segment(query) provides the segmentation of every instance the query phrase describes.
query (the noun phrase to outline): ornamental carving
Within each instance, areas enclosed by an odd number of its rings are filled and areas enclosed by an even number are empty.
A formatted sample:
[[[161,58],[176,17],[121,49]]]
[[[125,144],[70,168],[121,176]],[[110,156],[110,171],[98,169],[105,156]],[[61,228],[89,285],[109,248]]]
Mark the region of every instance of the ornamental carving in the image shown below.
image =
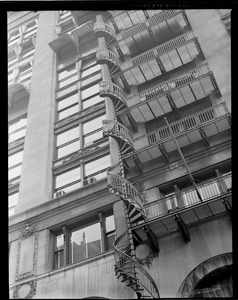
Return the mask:
[[[17,259],[16,264],[16,281],[19,280],[32,276],[36,274],[37,263],[38,253],[38,241],[39,235],[37,230],[38,228],[38,224],[26,224],[25,228],[24,229],[20,231],[20,238],[18,241]]]
[[[36,286],[37,282],[35,281],[30,281],[26,283],[25,282],[16,286],[15,285],[13,296],[14,299],[30,299],[35,295],[36,291]]]

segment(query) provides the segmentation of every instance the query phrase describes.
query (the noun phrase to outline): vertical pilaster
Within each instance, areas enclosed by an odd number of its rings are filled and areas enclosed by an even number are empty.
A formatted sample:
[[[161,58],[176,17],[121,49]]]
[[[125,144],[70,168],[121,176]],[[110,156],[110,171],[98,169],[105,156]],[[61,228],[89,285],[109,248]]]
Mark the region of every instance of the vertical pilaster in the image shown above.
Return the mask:
[[[58,12],[54,11],[45,11],[40,13],[38,21],[38,26],[36,40],[33,71],[31,82],[31,88],[30,99],[28,107],[28,111],[26,135],[25,139],[23,160],[21,178],[21,182],[19,190],[19,201],[16,210],[16,214],[48,201],[52,198],[52,188],[53,184],[52,167],[54,148],[54,131],[55,109],[55,94],[56,72],[56,57],[48,44],[51,41],[56,38],[55,27]]]

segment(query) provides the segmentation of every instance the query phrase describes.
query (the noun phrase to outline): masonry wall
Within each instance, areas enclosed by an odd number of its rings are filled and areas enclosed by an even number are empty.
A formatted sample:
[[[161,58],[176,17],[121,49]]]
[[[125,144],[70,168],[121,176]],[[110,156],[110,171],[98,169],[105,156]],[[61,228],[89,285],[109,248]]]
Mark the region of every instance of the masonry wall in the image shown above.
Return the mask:
[[[40,12],[38,22],[38,26],[35,50],[33,72],[31,82],[31,88],[30,99],[28,109],[27,127],[24,147],[23,166],[22,165],[21,182],[19,192],[19,200],[16,209],[16,213],[23,211],[51,199],[52,189],[52,173],[51,169],[53,157],[53,150],[54,136],[53,129],[55,108],[55,88],[56,66],[55,55],[48,45],[49,41],[53,40],[56,34],[54,29],[57,19],[57,12],[51,11]]]

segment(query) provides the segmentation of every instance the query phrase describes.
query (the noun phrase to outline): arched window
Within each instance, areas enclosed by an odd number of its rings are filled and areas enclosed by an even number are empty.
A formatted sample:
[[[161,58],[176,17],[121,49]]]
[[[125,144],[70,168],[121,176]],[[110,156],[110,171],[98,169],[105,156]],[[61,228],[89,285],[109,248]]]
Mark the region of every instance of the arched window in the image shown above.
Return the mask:
[[[189,273],[181,285],[179,289],[177,294],[177,298],[210,298],[229,297],[233,297],[232,274],[232,253],[224,253],[211,258],[207,260],[202,263]]]

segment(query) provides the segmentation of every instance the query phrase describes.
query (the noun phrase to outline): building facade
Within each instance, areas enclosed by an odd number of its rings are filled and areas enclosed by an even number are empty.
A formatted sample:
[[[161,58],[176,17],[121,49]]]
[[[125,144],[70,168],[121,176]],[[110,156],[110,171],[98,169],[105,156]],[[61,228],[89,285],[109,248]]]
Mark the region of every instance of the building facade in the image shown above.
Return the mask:
[[[8,69],[9,141],[9,290],[10,298],[93,298],[117,299],[173,297],[186,298],[226,297],[233,295],[232,282],[231,177],[231,73],[230,50],[230,9],[210,9],[206,10],[141,10],[119,11],[21,11],[8,13]]]

